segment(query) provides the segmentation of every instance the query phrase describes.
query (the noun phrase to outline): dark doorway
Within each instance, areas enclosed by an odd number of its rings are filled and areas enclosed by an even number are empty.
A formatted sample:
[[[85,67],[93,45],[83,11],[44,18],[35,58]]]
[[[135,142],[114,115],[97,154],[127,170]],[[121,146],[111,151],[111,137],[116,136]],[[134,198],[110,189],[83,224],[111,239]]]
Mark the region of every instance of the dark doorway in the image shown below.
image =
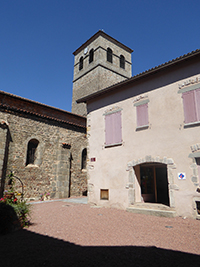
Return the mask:
[[[167,172],[167,168],[165,167],[157,167],[156,170],[156,178],[157,196],[157,203],[161,203],[169,206],[169,198],[168,187]]]
[[[168,182],[167,177],[167,166],[164,164],[149,163],[145,163],[140,165],[140,178],[141,192],[144,202],[157,203],[159,203],[170,206],[169,205]]]

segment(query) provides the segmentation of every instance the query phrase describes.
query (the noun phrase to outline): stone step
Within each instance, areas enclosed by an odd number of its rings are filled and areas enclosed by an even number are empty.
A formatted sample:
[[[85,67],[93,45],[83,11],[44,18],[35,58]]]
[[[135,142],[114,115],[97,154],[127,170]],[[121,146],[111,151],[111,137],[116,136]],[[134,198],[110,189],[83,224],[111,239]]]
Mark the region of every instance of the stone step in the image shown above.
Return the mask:
[[[174,208],[171,208],[162,204],[152,203],[137,203],[134,205],[132,205],[126,209],[129,213],[130,212],[141,214],[157,216],[162,217],[174,217],[176,216],[176,212]]]

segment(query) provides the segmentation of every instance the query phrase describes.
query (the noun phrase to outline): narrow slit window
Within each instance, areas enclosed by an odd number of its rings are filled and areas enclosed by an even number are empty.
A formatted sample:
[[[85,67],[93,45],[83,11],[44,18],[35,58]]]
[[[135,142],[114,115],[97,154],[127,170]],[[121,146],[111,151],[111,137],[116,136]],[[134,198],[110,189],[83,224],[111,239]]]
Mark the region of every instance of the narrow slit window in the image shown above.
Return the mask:
[[[86,169],[87,165],[87,149],[85,149],[87,148],[83,149],[82,154],[82,158],[81,163],[82,161],[81,165],[81,169]]]

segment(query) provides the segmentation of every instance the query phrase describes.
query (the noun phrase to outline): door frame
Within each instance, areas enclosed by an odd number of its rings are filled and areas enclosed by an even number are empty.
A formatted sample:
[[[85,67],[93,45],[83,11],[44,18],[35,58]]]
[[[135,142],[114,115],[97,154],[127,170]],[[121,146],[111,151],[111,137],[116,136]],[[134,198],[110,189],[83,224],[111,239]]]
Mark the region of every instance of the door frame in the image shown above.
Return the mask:
[[[175,168],[176,170],[176,166],[173,159],[165,157],[161,158],[157,156],[158,157],[154,157],[149,155],[142,158],[137,159],[139,160],[133,160],[128,162],[127,165],[128,177],[128,183],[126,188],[128,189],[128,200],[129,206],[134,204],[135,203],[136,203],[136,182],[137,178],[135,172],[134,167],[143,163],[150,163],[154,164],[157,163],[161,163],[167,165],[167,175],[169,199],[169,206],[173,208],[175,208],[175,190],[177,190],[177,186],[174,182],[174,177],[173,172]],[[138,201],[137,202],[142,202],[140,201],[142,200]]]

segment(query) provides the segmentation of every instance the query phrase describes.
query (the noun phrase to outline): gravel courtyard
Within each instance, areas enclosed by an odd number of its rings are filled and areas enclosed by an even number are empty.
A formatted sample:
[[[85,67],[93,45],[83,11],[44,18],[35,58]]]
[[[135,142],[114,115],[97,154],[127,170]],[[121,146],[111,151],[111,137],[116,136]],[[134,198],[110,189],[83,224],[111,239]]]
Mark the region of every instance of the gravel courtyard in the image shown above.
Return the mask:
[[[200,266],[200,221],[186,218],[167,218],[129,213],[125,211],[116,209],[106,208],[91,207],[87,204],[81,204],[59,201],[52,201],[32,205],[32,225],[25,229],[0,237],[0,265],[3,266],[174,266]]]

